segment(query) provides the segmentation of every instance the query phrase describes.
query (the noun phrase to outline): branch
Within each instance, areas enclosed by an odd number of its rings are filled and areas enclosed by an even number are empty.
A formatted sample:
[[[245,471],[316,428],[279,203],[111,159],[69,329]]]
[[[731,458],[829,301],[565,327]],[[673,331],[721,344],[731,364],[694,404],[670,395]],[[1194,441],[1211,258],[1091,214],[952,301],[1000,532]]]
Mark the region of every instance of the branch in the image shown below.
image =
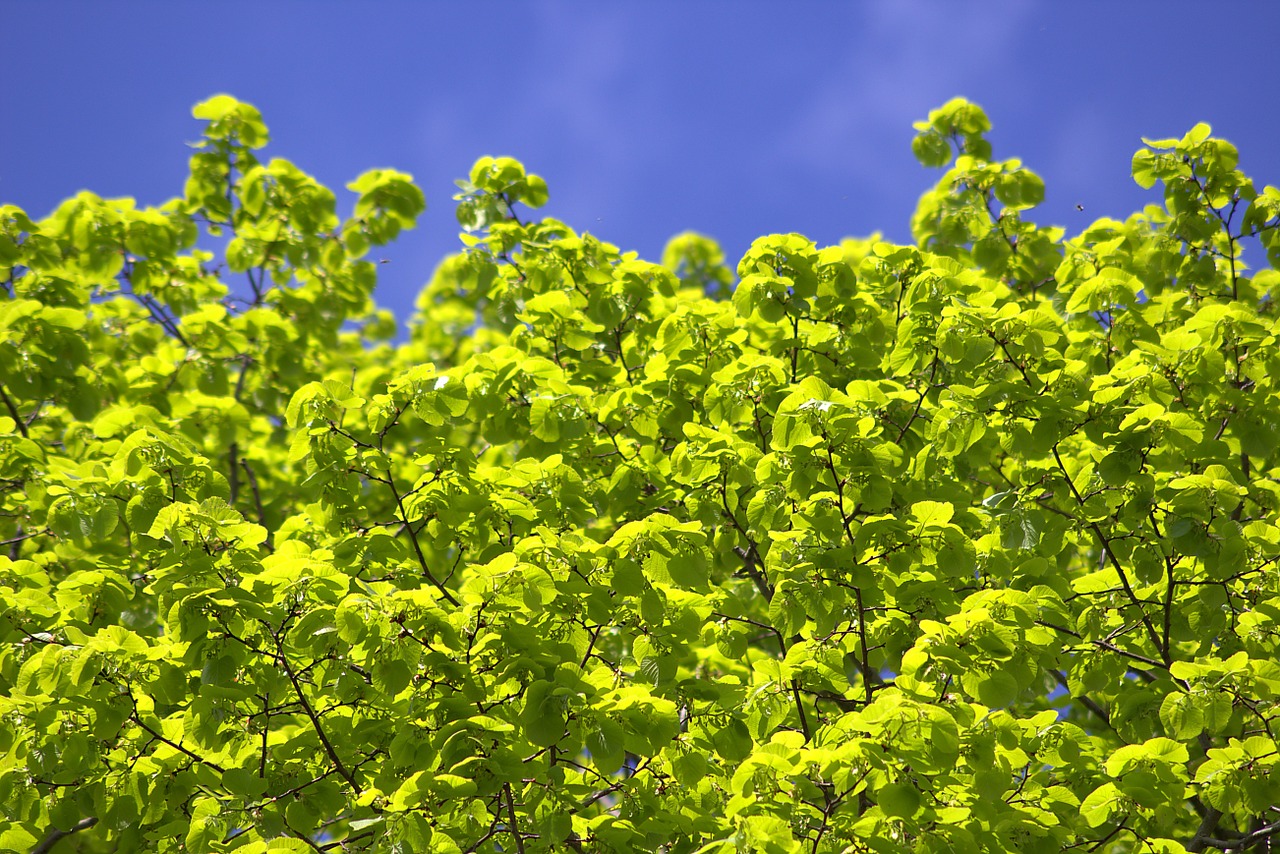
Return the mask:
[[[230,504],[233,508],[237,502],[239,490],[239,445],[234,439],[229,446],[229,474]],[[245,380],[251,363],[247,361],[242,364],[234,393],[234,399],[239,402],[243,393]]]
[[[1156,650],[1161,654],[1165,661],[1163,666],[1167,668],[1169,661],[1169,651],[1162,647],[1159,636],[1146,611],[1139,601],[1126,573],[1111,548],[1110,542],[1096,522],[1088,521],[1088,525],[1097,537],[1107,558],[1117,573],[1127,597],[1132,605],[1138,612],[1142,623]],[[1053,456],[1077,503],[1083,508],[1085,502],[1068,473],[1055,443],[1052,449]]]
[[[938,364],[939,351],[935,348],[930,368],[930,375],[927,383],[920,392],[912,414],[900,429],[899,433],[893,443],[900,445],[904,437],[910,428],[919,417],[922,406],[928,394],[932,390]]]
[[[135,701],[135,710],[132,720],[155,739],[171,747],[199,763],[207,766],[220,773],[224,773],[224,769],[219,765],[198,755],[180,743],[167,738],[143,722],[137,711]]]
[[[1095,640],[1091,642],[1099,647],[1139,662],[1147,664],[1154,667],[1167,670],[1168,666],[1157,660],[1118,647],[1111,643],[1101,640]]]
[[[259,524],[268,529],[266,544],[268,550],[273,550],[272,531],[266,524],[266,515],[257,478],[248,460],[241,458],[239,462],[247,476],[255,504]]]
[[[1218,844],[1218,840],[1210,839],[1209,834],[1213,832],[1222,816],[1220,811],[1212,807],[1208,807],[1205,812],[1201,823],[1192,839],[1186,846],[1189,852],[1200,852],[1208,845],[1213,845],[1220,848],[1226,847],[1226,843]]]
[[[0,400],[4,403],[6,408],[15,422],[17,427],[24,438],[28,438],[28,431],[27,426],[23,420],[14,403],[7,393],[2,385],[0,385]]]
[[[19,527],[19,533],[15,536],[9,539],[0,542],[0,546],[5,546],[18,544],[26,540],[46,534],[48,530],[47,528],[34,531],[23,531]]]
[[[812,731],[803,705],[797,680],[791,679],[791,689],[805,740],[806,744],[812,740]]]
[[[732,525],[748,544],[745,554],[740,554],[744,561],[744,570],[751,579],[763,598],[767,601],[771,601],[775,590],[765,575],[760,570],[763,562],[756,542],[739,522],[727,502],[728,478],[727,472],[720,484],[719,492],[722,499],[723,515],[729,519]]]
[[[441,594],[445,600],[455,607],[460,605],[459,601],[449,592],[430,570],[425,556],[418,541],[416,533],[408,521],[406,512],[401,495],[395,486],[393,476],[388,466],[386,482],[394,497],[400,514],[400,520],[409,534],[412,546],[423,574],[427,579]]]
[[[873,700],[873,676],[869,661],[869,651],[866,630],[866,609],[864,605],[861,586],[853,586],[857,611],[857,626],[860,656],[860,667],[863,679],[865,699],[869,706]],[[852,514],[846,511],[844,488],[845,481],[839,478],[834,462],[829,436],[823,431],[822,436],[825,448],[827,468],[831,475],[837,492],[838,506],[845,534],[855,559],[858,552],[856,538],[850,526],[850,520],[857,512],[856,506]]]
[[[1225,851],[1237,851],[1247,849],[1280,833],[1280,821],[1264,826],[1238,839],[1223,840],[1197,834],[1201,847],[1193,849],[1190,844],[1187,850],[1202,850],[1205,845],[1219,848]],[[1205,822],[1210,818],[1207,814]],[[1193,838],[1192,845],[1197,842]],[[1211,810],[1210,815],[1217,811]]]
[[[1086,695],[1081,695],[1072,698],[1078,701],[1087,709],[1097,717],[1109,728],[1114,732],[1114,728],[1111,723],[1108,712],[1095,701]],[[1069,690],[1069,682],[1065,674],[1057,670],[1051,670],[1050,673],[1061,686]]]
[[[305,713],[311,722],[326,753],[340,775],[350,784],[357,795],[362,794],[362,789],[338,756],[335,749],[323,730],[321,723],[313,708],[306,698],[301,685],[289,664],[282,643],[278,642],[278,648],[280,664],[296,693]]]
[[[189,350],[192,349],[190,343],[181,332],[175,321],[165,315],[162,309],[147,295],[143,294],[131,293],[148,311],[156,322],[172,337]]]
[[[62,830],[55,828],[51,828],[43,840],[30,850],[30,854],[47,854],[62,838],[92,827],[98,823],[98,817],[88,817],[81,820],[68,830]]]
[[[866,702],[869,706],[873,700],[874,682],[873,674],[869,664],[867,639],[866,634],[866,610],[863,603],[861,587],[854,587],[855,598],[858,614],[858,634],[860,653],[860,669],[862,673]]]
[[[518,828],[514,804],[514,800],[512,790],[509,783],[505,783],[504,786],[507,799],[507,807],[509,823],[510,825],[509,830],[514,840],[518,854],[524,854],[525,849],[523,841]]]
[[[229,444],[228,452],[229,460],[228,464],[229,472],[229,504],[234,508],[238,500],[239,492],[239,452],[238,443],[234,441]]]

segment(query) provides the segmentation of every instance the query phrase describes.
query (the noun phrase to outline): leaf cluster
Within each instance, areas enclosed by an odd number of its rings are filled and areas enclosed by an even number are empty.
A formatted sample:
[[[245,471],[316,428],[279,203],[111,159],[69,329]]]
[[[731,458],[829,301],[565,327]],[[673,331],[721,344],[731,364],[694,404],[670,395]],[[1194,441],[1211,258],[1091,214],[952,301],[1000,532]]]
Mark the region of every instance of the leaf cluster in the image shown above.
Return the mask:
[[[403,338],[371,300],[377,272],[365,255],[414,225],[426,202],[409,175],[384,168],[357,177],[345,218],[334,193],[285,159],[259,160],[269,132],[254,107],[221,95],[194,108],[206,125],[182,196],[153,209],[82,193],[39,222],[11,205],[0,213],[0,848],[181,851],[342,851],[991,852],[1260,850],[1279,831],[1280,583],[1279,189],[1256,190],[1230,145],[1199,124],[1180,140],[1149,140],[1133,159],[1134,180],[1165,197],[1124,221],[1100,219],[1074,237],[1026,218],[1044,196],[1044,182],[1017,160],[994,161],[981,108],[956,99],[918,123],[913,152],[943,175],[919,203],[910,246],[868,237],[821,248],[797,233],[760,237],[732,271],[712,239],[680,234],[656,264],[532,210],[547,202],[547,184],[513,158],[481,158],[456,196],[464,249],[436,269]],[[1256,238],[1272,266],[1251,271],[1242,252]]]

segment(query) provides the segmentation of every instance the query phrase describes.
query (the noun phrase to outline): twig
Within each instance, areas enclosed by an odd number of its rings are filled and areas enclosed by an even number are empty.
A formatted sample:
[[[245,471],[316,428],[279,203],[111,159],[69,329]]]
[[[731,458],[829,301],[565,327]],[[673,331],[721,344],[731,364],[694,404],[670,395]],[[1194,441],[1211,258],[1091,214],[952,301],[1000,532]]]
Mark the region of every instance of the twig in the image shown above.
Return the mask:
[[[143,722],[137,712],[135,707],[135,713],[132,718],[135,723],[157,740],[177,750],[195,761],[224,774],[224,769],[219,765],[209,760],[203,758],[181,744],[167,738]]]

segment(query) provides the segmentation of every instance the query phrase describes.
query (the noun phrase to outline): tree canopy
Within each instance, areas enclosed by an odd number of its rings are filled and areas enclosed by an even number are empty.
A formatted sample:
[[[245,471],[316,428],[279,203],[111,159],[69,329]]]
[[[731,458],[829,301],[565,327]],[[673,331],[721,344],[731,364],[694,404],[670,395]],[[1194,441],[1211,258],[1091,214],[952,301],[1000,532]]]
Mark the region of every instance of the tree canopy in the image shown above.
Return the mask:
[[[480,158],[455,196],[464,247],[435,270],[404,333],[371,300],[378,268],[368,253],[414,225],[425,199],[408,174],[381,168],[357,177],[345,219],[334,193],[287,160],[259,158],[269,134],[256,108],[221,94],[194,108],[205,129],[181,196],[156,208],[81,192],[43,220],[0,206],[0,849],[20,851],[717,852],[1100,852],[1261,851],[1280,830],[1280,460],[1279,189],[1255,189],[1230,145],[1199,123],[1180,139],[1146,140],[1132,161],[1134,180],[1164,197],[1123,221],[1100,218],[1074,237],[1028,219],[1045,186],[1016,159],[994,160],[981,108],[955,99],[916,124],[915,155],[944,173],[914,214],[911,246],[868,237],[821,248],[797,233],[761,236],[732,270],[714,241],[691,232],[672,239],[657,264],[534,211],[548,200],[546,183],[511,157]],[[1268,264],[1246,266],[1246,244]]]

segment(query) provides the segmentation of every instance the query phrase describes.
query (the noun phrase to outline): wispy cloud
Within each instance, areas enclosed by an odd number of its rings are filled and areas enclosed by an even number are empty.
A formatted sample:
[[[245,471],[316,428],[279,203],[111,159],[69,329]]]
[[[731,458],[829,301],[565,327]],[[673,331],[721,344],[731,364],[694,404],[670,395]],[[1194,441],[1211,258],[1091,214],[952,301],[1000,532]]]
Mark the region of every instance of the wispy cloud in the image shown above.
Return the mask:
[[[847,51],[799,108],[791,124],[775,139],[778,153],[830,174],[856,175],[879,189],[897,188],[900,179],[889,171],[876,168],[875,161],[889,149],[897,151],[911,134],[910,122],[925,117],[927,111],[1002,70],[1000,65],[1030,8],[1025,2],[985,3],[980,14],[971,7],[918,0],[891,0],[867,5],[861,27],[851,34]],[[1016,74],[1002,75],[1002,86],[1016,85]]]
[[[533,49],[525,64],[531,73],[509,102],[512,121],[530,128],[539,145],[556,147],[572,155],[569,171],[551,177],[553,194],[564,200],[590,200],[596,209],[576,212],[580,215],[606,215],[609,200],[624,197],[624,189],[641,177],[670,142],[667,123],[660,120],[663,81],[643,73],[644,59],[632,32],[635,14],[623,7],[549,3],[537,6],[530,42]]]

